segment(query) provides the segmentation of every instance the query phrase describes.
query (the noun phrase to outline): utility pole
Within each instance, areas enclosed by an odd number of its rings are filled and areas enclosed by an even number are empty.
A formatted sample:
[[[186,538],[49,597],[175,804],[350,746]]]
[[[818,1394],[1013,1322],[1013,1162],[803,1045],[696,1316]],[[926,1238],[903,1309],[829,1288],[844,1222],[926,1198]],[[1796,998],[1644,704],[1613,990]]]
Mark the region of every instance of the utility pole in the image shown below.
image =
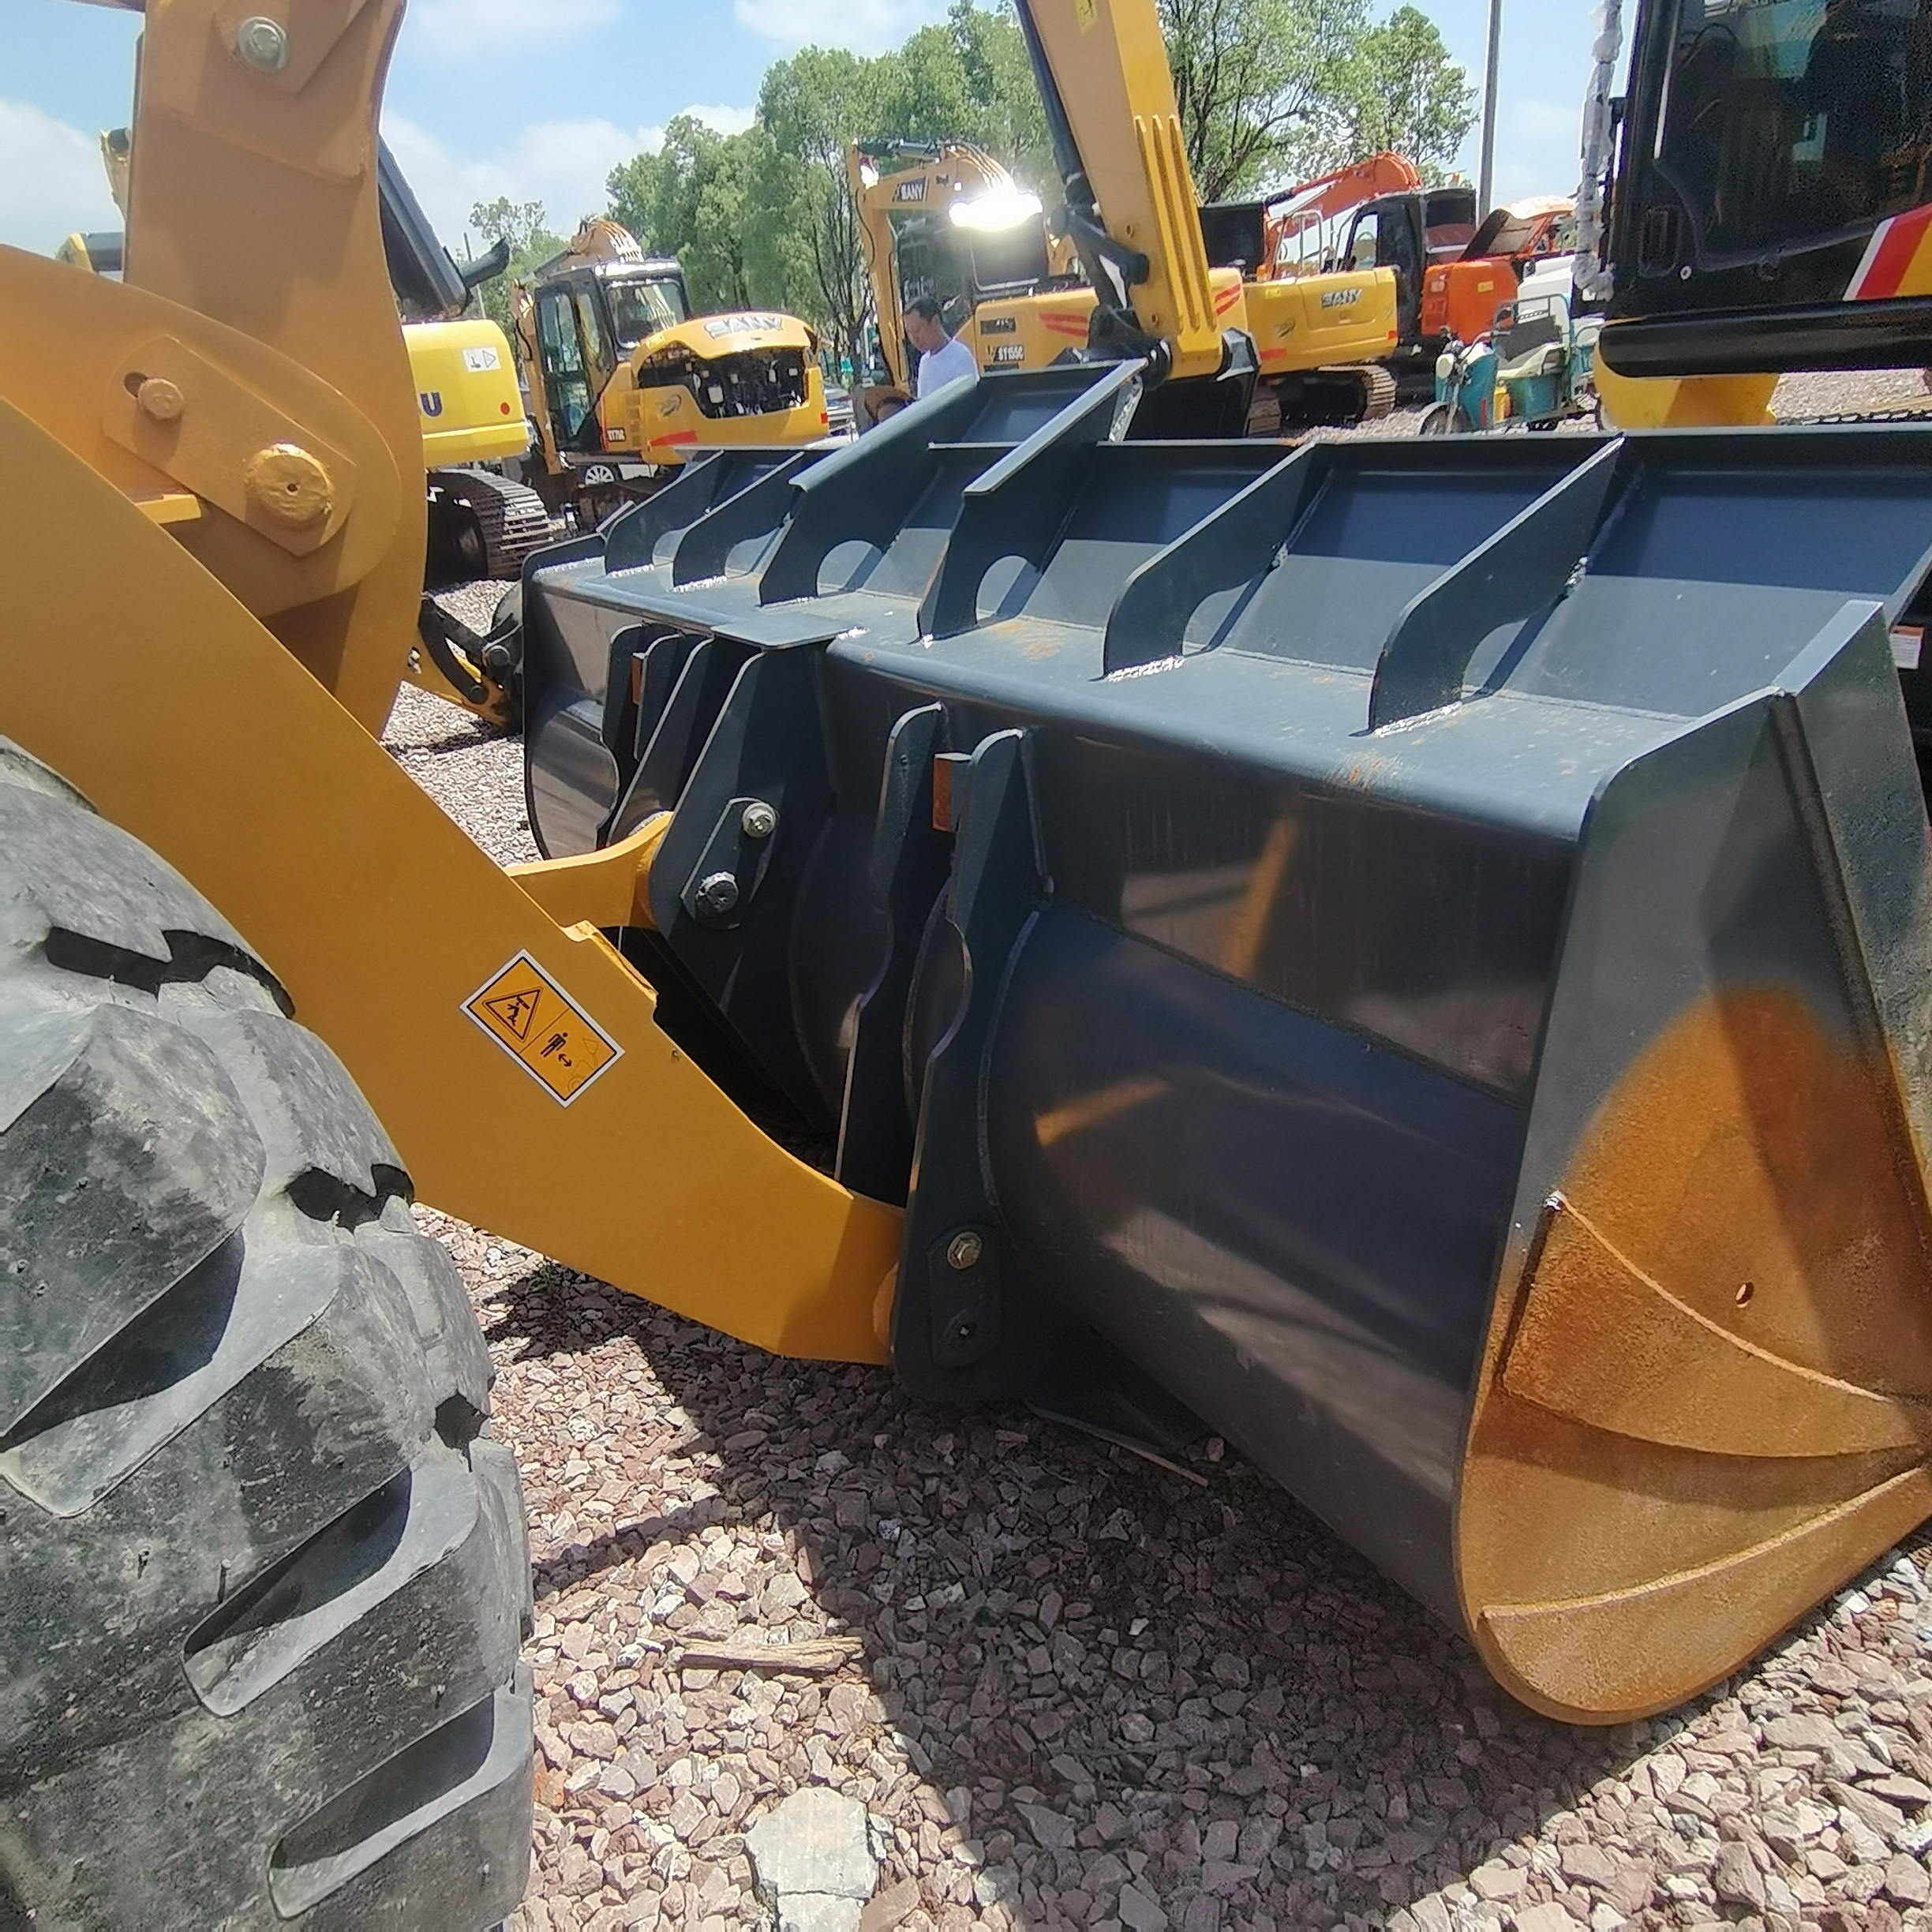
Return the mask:
[[[1500,66],[1503,21],[1503,0],[1489,0],[1488,56],[1478,198],[1478,219],[1486,217],[1492,206],[1495,155],[1500,88]]]

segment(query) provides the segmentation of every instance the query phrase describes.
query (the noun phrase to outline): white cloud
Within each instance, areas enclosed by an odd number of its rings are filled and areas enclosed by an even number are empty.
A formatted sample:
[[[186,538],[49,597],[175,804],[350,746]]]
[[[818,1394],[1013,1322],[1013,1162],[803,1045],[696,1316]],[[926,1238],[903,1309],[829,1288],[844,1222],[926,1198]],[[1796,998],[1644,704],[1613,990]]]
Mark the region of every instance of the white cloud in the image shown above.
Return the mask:
[[[603,119],[536,123],[524,128],[505,146],[483,154],[457,154],[415,122],[392,114],[384,115],[384,133],[420,200],[444,242],[459,255],[473,205],[503,196],[519,202],[542,201],[548,227],[567,236],[583,216],[601,212],[607,202],[606,183],[612,170],[641,152],[654,152],[662,144],[662,127],[623,128]],[[750,126],[754,111],[749,108],[696,106],[683,110],[726,133]]]
[[[945,0],[735,0],[735,17],[741,27],[790,49],[814,44],[846,47],[867,55],[897,47],[912,31],[945,17]]]
[[[610,24],[620,16],[620,0],[420,0],[410,13],[411,37],[427,40],[447,55],[494,51],[504,47],[521,45],[530,48]]]
[[[39,253],[51,254],[70,232],[119,229],[122,222],[109,193],[96,140],[26,103],[0,99],[0,242]]]
[[[739,107],[708,106],[694,106],[682,110],[720,133],[728,136],[743,133],[751,127],[756,118],[756,108],[751,107]]]

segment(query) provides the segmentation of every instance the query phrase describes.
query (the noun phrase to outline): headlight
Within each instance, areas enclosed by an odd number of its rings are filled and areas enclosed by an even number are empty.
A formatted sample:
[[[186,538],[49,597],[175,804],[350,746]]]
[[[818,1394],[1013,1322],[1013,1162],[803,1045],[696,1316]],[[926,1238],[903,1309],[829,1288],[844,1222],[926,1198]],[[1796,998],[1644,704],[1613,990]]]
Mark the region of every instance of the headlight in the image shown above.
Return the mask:
[[[1439,383],[1447,383],[1453,380],[1457,372],[1458,361],[1455,352],[1446,350],[1440,355],[1436,365],[1436,376]]]

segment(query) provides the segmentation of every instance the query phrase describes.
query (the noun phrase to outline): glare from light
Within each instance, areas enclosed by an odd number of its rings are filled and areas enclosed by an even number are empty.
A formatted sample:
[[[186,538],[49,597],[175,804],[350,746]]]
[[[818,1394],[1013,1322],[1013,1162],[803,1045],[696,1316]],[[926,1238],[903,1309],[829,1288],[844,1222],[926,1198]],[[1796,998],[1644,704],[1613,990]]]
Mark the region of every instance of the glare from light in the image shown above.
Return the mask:
[[[975,198],[952,204],[949,217],[955,226],[975,232],[992,233],[1009,230],[1041,217],[1043,205],[1037,195],[1019,189],[1001,189]]]

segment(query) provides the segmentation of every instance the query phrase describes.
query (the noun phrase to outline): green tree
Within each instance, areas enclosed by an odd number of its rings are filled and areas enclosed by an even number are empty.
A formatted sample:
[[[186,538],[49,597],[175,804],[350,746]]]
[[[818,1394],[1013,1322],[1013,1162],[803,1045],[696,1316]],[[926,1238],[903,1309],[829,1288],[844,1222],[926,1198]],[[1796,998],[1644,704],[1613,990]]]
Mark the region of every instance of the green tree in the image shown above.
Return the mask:
[[[1266,184],[1309,177],[1350,159],[1346,111],[1347,76],[1368,28],[1367,0],[1159,0],[1189,160],[1203,200],[1221,200],[1254,193]]]
[[[1429,180],[1440,180],[1457,157],[1478,113],[1478,95],[1466,71],[1452,60],[1435,23],[1413,6],[1405,5],[1362,36],[1340,75],[1342,123],[1350,152],[1357,156],[1387,149],[1407,155]]]
[[[772,155],[761,196],[762,206],[788,224],[793,301],[824,335],[833,354],[855,359],[868,300],[859,227],[846,174],[845,148],[860,130],[877,131],[877,108],[886,86],[900,78],[880,71],[894,56],[869,62],[842,51],[809,47],[768,69],[761,92],[758,117],[771,141]]]
[[[657,152],[640,155],[613,170],[607,183],[610,213],[649,251],[680,260],[695,309],[701,313],[740,309],[773,301],[777,292],[766,286],[755,235],[770,213],[760,201],[767,174],[768,137],[758,125],[736,135],[724,135],[692,116],[680,115],[670,123]]]
[[[511,332],[510,295],[511,283],[565,249],[566,241],[545,228],[546,211],[542,201],[515,202],[504,196],[490,201],[472,205],[468,227],[490,245],[502,239],[511,245],[511,263],[504,275],[485,284],[477,293],[485,314],[507,333]]]
[[[1043,110],[1021,32],[1009,4],[983,8],[971,0],[953,0],[946,28],[965,74],[967,92],[979,120],[973,139],[1005,162],[1018,179],[1036,189],[1051,189],[1058,179]]]
[[[984,147],[1035,185],[1054,180],[1044,116],[1017,24],[1009,6],[955,0],[946,21],[916,32],[900,50],[867,60],[836,50],[809,47],[769,69],[760,95],[758,123],[770,145],[756,204],[766,221],[772,284],[789,290],[789,305],[818,327],[834,353],[854,356],[870,303],[858,217],[851,193],[844,156],[854,139],[962,140]]]

